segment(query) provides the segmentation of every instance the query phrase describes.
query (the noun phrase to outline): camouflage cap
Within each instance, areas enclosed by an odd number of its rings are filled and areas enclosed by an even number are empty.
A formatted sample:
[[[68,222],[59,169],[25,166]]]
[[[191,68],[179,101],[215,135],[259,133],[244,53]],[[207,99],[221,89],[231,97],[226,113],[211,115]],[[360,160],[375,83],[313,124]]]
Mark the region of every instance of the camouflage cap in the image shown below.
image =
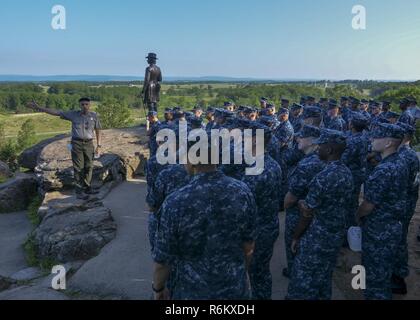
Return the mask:
[[[327,129],[322,129],[320,133],[320,137],[314,142],[319,145],[324,144],[346,144],[346,137],[344,133],[340,131]]]
[[[301,138],[306,138],[310,137],[319,138],[321,132],[319,128],[314,126],[308,125],[304,125],[303,128],[294,136]]]
[[[403,139],[405,134],[405,130],[401,127],[397,125],[393,124],[385,123],[378,123],[376,128],[371,134],[371,138],[376,139],[386,138]]]
[[[416,130],[416,128],[415,127],[405,123],[399,122],[396,124],[403,129],[405,133],[405,135],[409,135],[411,136],[415,134]]]
[[[399,118],[400,116],[401,115],[397,113],[392,111],[389,111],[384,114],[385,119],[390,119]]]
[[[280,108],[278,112],[278,115],[282,115],[289,114],[289,110],[286,108]]]
[[[291,110],[295,111],[293,110],[303,109],[304,107],[304,106],[300,104],[294,103],[291,108]]]
[[[363,126],[367,126],[369,123],[369,119],[361,113],[359,112],[353,112],[350,117],[351,124],[352,123],[356,125]]]
[[[320,108],[318,107],[313,106],[309,106],[304,109],[303,116],[302,114],[303,119],[313,118],[317,118],[321,117],[322,112]]]

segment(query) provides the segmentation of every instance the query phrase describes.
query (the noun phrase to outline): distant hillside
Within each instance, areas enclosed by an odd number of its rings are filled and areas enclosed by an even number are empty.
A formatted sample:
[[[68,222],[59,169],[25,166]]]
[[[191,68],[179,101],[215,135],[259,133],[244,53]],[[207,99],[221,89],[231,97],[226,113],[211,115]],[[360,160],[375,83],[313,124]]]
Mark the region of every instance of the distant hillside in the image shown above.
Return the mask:
[[[129,76],[107,75],[54,75],[44,76],[22,75],[0,75],[0,82],[67,82],[72,81],[95,82],[107,82],[118,81],[122,82],[133,81],[143,81],[144,78],[140,76]],[[164,78],[164,82],[274,82],[303,81],[317,81],[310,79],[269,79],[247,78],[224,77],[220,76],[190,77],[177,77],[169,76]]]

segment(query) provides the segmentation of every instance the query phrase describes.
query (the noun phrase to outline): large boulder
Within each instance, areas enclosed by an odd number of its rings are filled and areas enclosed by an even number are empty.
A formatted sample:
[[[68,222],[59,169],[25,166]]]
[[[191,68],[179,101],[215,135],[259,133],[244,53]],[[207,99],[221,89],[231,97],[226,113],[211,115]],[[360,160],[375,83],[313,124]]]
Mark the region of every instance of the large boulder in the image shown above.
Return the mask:
[[[103,133],[102,149],[102,156],[94,161],[93,183],[96,187],[100,187],[110,181],[119,181],[144,173],[143,167],[145,162],[149,155],[146,133],[144,128],[140,128],[105,130]],[[73,185],[73,172],[71,156],[68,146],[71,139],[67,137],[53,142],[43,147],[38,158],[38,163],[35,168],[35,172],[40,181],[41,188],[44,192],[48,192],[71,188]]]
[[[107,130],[103,131],[102,146],[102,156],[94,161],[93,184],[99,190],[99,194],[92,196],[87,200],[76,199],[74,193],[70,190],[73,185],[73,171],[70,151],[68,147],[70,140],[68,136],[43,146],[37,158],[37,164],[34,170],[40,185],[40,190],[44,196],[43,202],[38,211],[40,223],[33,233],[33,238],[40,259],[51,259],[63,263],[80,260],[87,260],[97,255],[103,247],[116,236],[116,225],[108,208],[104,207],[102,201],[115,185],[122,181],[144,173],[144,165],[149,155],[145,128],[139,128]]]
[[[18,174],[15,178],[0,185],[0,213],[17,212],[26,209],[34,197],[37,193],[38,187],[37,180],[34,175],[26,174]]]
[[[58,136],[45,140],[27,149],[23,152],[21,154],[19,157],[19,162],[20,166],[31,170],[34,170],[38,163],[38,160],[41,153],[45,147],[53,142],[64,139],[65,138],[69,136],[67,135],[58,135]]]
[[[111,215],[111,211],[100,204],[88,206],[81,205],[65,208],[61,211],[57,210],[52,214],[45,216],[40,225],[34,232],[34,240],[38,250],[38,254],[41,259],[49,258],[63,263],[71,261],[86,260],[96,256],[104,246],[114,238],[116,233],[116,225]]]
[[[12,175],[12,173],[7,164],[1,161],[0,162],[0,178],[4,178],[6,179],[11,177]]]

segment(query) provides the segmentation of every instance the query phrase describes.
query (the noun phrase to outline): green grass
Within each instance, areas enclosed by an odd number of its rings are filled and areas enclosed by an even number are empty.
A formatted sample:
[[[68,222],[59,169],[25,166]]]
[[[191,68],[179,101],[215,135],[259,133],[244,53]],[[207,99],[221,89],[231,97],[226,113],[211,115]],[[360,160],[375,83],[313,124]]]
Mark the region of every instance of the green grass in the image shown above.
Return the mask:
[[[27,214],[28,218],[33,226],[36,227],[40,224],[40,218],[38,214],[38,211],[40,207],[42,204],[43,200],[41,196],[36,196],[31,202],[28,207],[27,210]]]
[[[63,120],[58,117],[56,117],[40,113],[34,114],[23,114],[19,115],[11,114],[0,114],[0,120],[4,125],[4,130],[6,138],[16,138],[24,122],[29,119],[32,119],[34,124],[37,138],[39,135],[42,139],[40,140],[46,139],[45,136],[53,136],[62,133],[70,132],[71,126],[70,122]]]
[[[4,177],[0,176],[0,184],[1,184],[7,181],[8,179]]]

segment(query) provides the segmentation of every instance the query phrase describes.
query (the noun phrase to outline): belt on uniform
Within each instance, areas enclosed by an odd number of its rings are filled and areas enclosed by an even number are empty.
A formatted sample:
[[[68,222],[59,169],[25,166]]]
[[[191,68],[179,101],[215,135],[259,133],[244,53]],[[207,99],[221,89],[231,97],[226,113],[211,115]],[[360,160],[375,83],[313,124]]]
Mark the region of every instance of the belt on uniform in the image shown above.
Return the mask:
[[[92,139],[84,139],[76,138],[72,138],[72,141],[76,141],[86,143],[92,142],[94,140]]]

